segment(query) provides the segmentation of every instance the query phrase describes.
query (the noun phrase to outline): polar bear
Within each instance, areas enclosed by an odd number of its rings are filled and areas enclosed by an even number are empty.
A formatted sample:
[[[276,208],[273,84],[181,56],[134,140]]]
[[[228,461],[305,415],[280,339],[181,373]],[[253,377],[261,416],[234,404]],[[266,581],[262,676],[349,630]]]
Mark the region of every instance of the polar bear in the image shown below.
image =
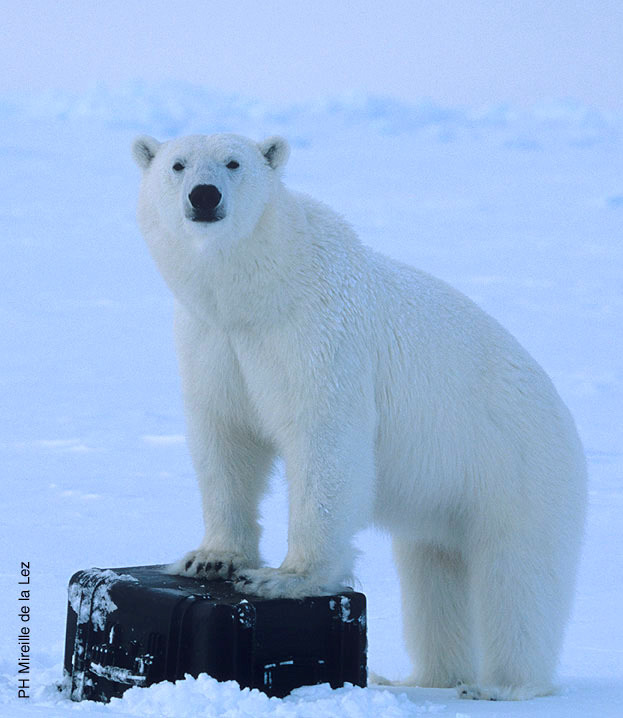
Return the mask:
[[[518,700],[549,693],[570,606],[584,520],[586,496],[584,455],[572,418],[543,370],[495,320],[444,282],[386,257],[362,245],[348,223],[322,203],[286,188],[280,175],[290,153],[286,140],[275,136],[259,143],[233,134],[185,137],[161,143],[150,137],[139,137],[132,152],[142,171],[138,218],[151,253],[176,299],[175,331],[187,421],[188,442],[202,494],[205,535],[199,547],[172,566],[173,573],[235,579],[244,591],[266,597],[295,597],[338,591],[350,577],[354,563],[353,535],[372,522],[390,532],[401,583],[406,642],[415,666],[412,685],[459,688],[461,697]],[[288,552],[279,569],[260,566],[258,506],[276,455],[284,459],[289,489]]]

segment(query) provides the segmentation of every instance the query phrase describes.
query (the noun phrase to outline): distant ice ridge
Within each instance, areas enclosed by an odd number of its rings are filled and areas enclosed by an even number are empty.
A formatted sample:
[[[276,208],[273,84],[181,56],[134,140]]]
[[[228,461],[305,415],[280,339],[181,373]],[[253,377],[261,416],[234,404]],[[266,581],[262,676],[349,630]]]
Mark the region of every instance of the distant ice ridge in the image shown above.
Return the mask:
[[[386,97],[373,96],[363,93],[349,93],[336,97],[296,104],[271,105],[249,98],[227,94],[205,87],[177,82],[151,84],[137,81],[114,89],[99,85],[83,94],[51,89],[44,92],[0,95],[0,117],[11,114],[33,119],[56,119],[97,122],[113,128],[149,132],[164,138],[185,134],[230,131],[248,133],[284,131],[294,144],[304,145],[320,133],[359,125],[374,126],[381,135],[428,133],[440,141],[450,142],[460,136],[497,133],[502,144],[516,150],[537,152],[553,142],[585,147],[614,142],[623,136],[623,117],[601,111],[571,100],[553,100],[525,109],[503,104],[479,108],[445,107],[426,99],[414,104]],[[292,137],[294,127],[298,136]]]

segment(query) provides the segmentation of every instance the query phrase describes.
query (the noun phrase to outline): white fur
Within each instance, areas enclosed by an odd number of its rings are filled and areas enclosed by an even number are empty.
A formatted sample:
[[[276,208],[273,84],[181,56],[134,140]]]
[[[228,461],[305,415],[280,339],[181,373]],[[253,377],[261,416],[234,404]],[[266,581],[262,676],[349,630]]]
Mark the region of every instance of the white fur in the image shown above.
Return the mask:
[[[276,137],[259,144],[235,135],[192,136],[161,144],[150,138],[137,139],[133,152],[144,171],[139,204],[139,221],[153,256],[177,300],[176,333],[188,426],[188,439],[203,498],[205,536],[199,548],[172,566],[175,573],[236,576],[245,590],[267,596],[296,596],[338,590],[353,572],[352,536],[371,521],[392,532],[402,588],[406,640],[415,664],[414,685],[458,686],[461,696],[473,698],[522,698],[549,693],[571,600],[585,509],[584,455],[571,417],[542,369],[500,325],[461,294],[435,278],[376,253],[361,244],[349,226],[327,206],[283,187],[279,172],[288,155],[287,142]],[[290,499],[288,553],[280,568],[260,568],[257,511],[270,468],[277,454],[285,460]],[[188,193],[197,184],[215,184],[223,195],[224,219],[213,223],[194,223],[185,217]],[[231,158],[240,163],[238,170],[226,169]],[[175,162],[183,161],[183,173],[171,170]]]

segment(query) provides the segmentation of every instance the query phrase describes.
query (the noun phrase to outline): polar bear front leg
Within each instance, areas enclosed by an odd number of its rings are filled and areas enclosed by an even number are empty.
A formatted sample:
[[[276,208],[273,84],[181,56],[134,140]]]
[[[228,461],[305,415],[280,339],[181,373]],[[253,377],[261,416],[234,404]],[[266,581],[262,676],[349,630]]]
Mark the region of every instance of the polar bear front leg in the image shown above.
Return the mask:
[[[274,454],[272,448],[260,440],[252,421],[252,411],[234,353],[226,336],[216,328],[198,321],[179,304],[176,308],[175,330],[187,428],[187,441],[201,493],[205,534],[198,548],[186,554],[169,568],[171,573],[212,578],[230,578],[239,570],[259,567],[259,547],[258,504],[266,485]]]
[[[250,434],[241,429],[225,431],[217,422],[208,422],[199,435],[190,429],[193,422],[189,422],[189,442],[201,493],[205,534],[199,548],[189,552],[168,568],[171,573],[182,575],[227,579],[246,568],[255,568],[260,565],[259,550],[258,506],[273,459],[273,452]]]
[[[355,554],[352,544],[353,535],[368,523],[372,510],[374,474],[374,457],[372,427],[338,427],[333,431],[328,427],[295,441],[284,454],[290,499],[287,555],[279,568],[263,568],[241,572],[237,586],[241,591],[270,598],[282,597],[297,598],[313,595],[331,594],[341,590],[352,577]]]

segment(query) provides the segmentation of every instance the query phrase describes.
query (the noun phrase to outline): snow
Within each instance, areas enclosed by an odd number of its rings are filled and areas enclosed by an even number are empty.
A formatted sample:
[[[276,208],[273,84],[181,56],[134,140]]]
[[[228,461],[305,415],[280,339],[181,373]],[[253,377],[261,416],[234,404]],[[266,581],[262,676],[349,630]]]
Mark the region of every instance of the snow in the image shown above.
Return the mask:
[[[351,617],[351,608],[350,599],[347,597],[342,597],[340,601],[340,617],[342,622],[347,623],[352,623],[355,619]],[[329,602],[329,606],[332,611],[336,609],[336,603],[333,599]],[[365,615],[361,615],[357,620],[362,623],[365,623],[367,619]]]
[[[79,583],[72,584],[68,589],[68,604],[77,615],[77,624],[91,622],[99,631],[104,630],[108,615],[114,612],[117,608],[109,593],[110,587],[115,583],[121,580],[136,582],[136,578],[126,574],[119,574],[110,570],[88,569],[83,573]]]
[[[1,97],[0,252],[3,298],[0,308],[2,411],[0,418],[0,449],[3,465],[3,510],[0,538],[5,553],[0,574],[0,716],[92,714],[178,716],[401,716],[425,714],[477,716],[619,717],[623,711],[623,563],[623,449],[620,442],[623,413],[623,117],[569,101],[553,101],[536,106],[442,107],[430,102],[410,104],[358,93],[310,103],[277,106],[178,83],[151,85],[135,83],[113,91],[102,87],[84,94],[55,91]],[[287,184],[325,201],[348,217],[366,243],[445,279],[466,293],[509,328],[549,372],[575,417],[586,448],[590,474],[590,510],[576,603],[561,661],[558,694],[521,703],[465,702],[449,690],[378,686],[332,690],[325,686],[300,689],[285,699],[274,699],[205,677],[131,690],[109,705],[69,702],[54,686],[61,681],[68,579],[79,568],[168,563],[199,543],[202,534],[199,497],[186,447],[171,324],[172,301],[139,236],[134,214],[139,174],[128,152],[133,135],[146,132],[162,139],[184,133],[225,130],[257,137],[281,132],[294,147],[286,175]],[[368,598],[369,669],[394,681],[408,676],[409,664],[401,639],[399,594],[388,538],[371,530],[359,535],[358,577]],[[276,565],[285,553],[287,513],[283,472],[279,467],[263,507],[263,555]],[[20,589],[30,589],[31,668],[28,700],[16,697]],[[19,585],[21,562],[30,562],[30,585]]]

